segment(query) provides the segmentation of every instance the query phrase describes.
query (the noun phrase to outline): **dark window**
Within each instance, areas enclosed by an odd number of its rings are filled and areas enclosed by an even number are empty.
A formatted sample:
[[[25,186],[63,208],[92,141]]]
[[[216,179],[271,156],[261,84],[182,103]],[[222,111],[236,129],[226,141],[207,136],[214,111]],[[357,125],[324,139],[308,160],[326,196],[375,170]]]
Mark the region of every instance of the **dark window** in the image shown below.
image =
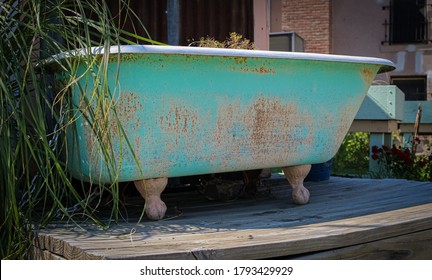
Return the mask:
[[[396,85],[400,90],[404,92],[405,96],[405,100],[427,100],[426,87],[426,76],[405,76],[401,77],[391,77],[391,84]]]
[[[424,43],[428,42],[428,23],[426,15],[427,5],[425,0],[391,0],[389,9],[390,11],[390,21],[388,25],[388,30],[389,34],[388,43],[393,44],[420,43]]]

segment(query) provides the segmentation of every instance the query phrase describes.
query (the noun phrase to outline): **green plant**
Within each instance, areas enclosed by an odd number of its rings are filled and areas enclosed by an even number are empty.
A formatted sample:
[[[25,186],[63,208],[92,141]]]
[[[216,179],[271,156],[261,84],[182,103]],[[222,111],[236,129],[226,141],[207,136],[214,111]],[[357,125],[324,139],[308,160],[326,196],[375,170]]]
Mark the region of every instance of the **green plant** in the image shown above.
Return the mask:
[[[353,132],[347,134],[342,143],[335,157],[334,157],[332,173],[338,175],[350,175],[361,176],[368,173],[369,167],[369,134],[364,132]]]
[[[200,40],[192,42],[189,46],[208,47],[217,48],[240,49],[247,49],[251,50],[254,49],[254,43],[249,41],[251,40],[245,38],[241,35],[235,32],[231,32],[226,40],[222,41],[217,40],[213,37],[209,36],[200,38]]]
[[[86,53],[80,60],[94,74],[93,81],[98,86],[90,98],[99,102],[87,102],[88,106],[84,109],[93,116],[93,127],[99,138],[100,145],[106,150],[104,139],[109,138],[109,132],[103,116],[108,112],[115,112],[115,104],[110,101],[110,90],[107,85],[106,75],[107,51],[99,61],[89,51],[91,46],[102,46],[109,50],[110,45],[130,44],[141,42],[155,43],[146,38],[126,32],[121,27],[126,19],[122,14],[111,15],[105,1],[79,0],[31,0],[25,1],[5,0],[0,2],[0,175],[1,210],[0,253],[1,259],[17,259],[26,258],[31,242],[32,230],[42,227],[53,219],[67,219],[73,222],[83,218],[89,218],[102,225],[97,218],[96,212],[101,203],[102,194],[107,193],[112,196],[111,218],[117,221],[119,210],[118,182],[105,186],[89,187],[85,182],[75,182],[65,171],[65,163],[61,156],[65,143],[62,136],[64,131],[73,121],[74,110],[69,102],[69,89],[76,86],[77,82],[81,77],[77,73],[77,60],[64,60],[52,59],[51,65],[56,64],[66,74],[67,79],[64,84],[54,84],[51,68],[47,66],[46,59],[55,54],[81,49]],[[119,0],[120,10],[125,11],[128,16],[137,17],[128,7],[128,0]],[[104,154],[106,162],[114,164],[109,152]]]

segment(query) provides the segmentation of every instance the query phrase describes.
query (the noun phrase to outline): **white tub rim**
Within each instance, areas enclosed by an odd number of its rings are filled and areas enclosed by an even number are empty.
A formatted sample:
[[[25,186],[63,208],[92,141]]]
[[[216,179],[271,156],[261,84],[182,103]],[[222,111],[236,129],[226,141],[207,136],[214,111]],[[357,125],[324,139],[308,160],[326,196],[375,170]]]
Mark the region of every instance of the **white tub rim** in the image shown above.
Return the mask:
[[[277,59],[283,59],[306,60],[332,62],[355,63],[372,64],[381,66],[376,74],[387,72],[396,69],[395,64],[391,61],[386,59],[373,57],[329,54],[310,53],[300,52],[266,51],[260,50],[229,49],[219,48],[197,47],[173,46],[149,45],[116,45],[110,47],[109,53],[113,55],[118,54],[161,54],[211,56],[236,57],[256,58]],[[105,46],[77,49],[62,53],[53,56],[46,61],[47,64],[68,58],[86,55],[101,55],[105,53]]]

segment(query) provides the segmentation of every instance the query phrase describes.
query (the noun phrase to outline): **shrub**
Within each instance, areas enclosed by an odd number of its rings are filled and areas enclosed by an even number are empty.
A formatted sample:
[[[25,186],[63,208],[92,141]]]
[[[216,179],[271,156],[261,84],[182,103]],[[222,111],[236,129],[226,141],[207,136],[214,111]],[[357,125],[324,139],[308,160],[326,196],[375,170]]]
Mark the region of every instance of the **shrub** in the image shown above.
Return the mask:
[[[369,169],[369,134],[364,132],[354,132],[352,133],[348,133],[341,144],[341,146],[338,151],[334,158],[333,165],[332,173],[335,175],[351,175],[360,176],[368,173]]]
[[[235,32],[231,32],[228,38],[224,41],[219,41],[214,38],[210,36],[200,38],[200,40],[199,41],[195,41],[190,44],[190,46],[206,47],[217,48],[240,49],[246,49],[253,50],[254,48],[254,43],[249,40],[250,39],[243,38],[243,36]]]

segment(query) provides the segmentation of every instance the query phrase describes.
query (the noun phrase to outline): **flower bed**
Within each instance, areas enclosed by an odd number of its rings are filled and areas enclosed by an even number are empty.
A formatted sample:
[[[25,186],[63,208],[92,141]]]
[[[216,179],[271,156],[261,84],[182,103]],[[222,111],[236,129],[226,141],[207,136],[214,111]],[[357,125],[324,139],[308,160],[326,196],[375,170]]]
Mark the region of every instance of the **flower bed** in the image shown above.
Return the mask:
[[[376,146],[372,146],[372,159],[378,161],[381,168],[380,172],[390,177],[412,180],[425,181],[431,181],[432,179],[431,172],[432,174],[432,155],[429,154],[417,155],[411,151],[406,147],[397,147],[394,145],[390,148],[384,145],[380,148]]]

